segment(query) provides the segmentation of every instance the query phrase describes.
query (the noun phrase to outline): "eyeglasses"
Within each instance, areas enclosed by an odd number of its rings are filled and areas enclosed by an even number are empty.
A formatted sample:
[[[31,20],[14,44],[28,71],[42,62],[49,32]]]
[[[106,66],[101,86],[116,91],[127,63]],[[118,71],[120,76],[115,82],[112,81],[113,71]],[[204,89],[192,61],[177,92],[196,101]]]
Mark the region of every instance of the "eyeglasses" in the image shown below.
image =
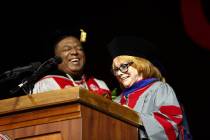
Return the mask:
[[[128,71],[128,67],[132,65],[133,63],[134,62],[129,62],[127,63],[121,64],[120,67],[117,68],[117,67],[112,70],[112,73],[116,76],[118,71],[120,70],[122,73],[126,73]]]

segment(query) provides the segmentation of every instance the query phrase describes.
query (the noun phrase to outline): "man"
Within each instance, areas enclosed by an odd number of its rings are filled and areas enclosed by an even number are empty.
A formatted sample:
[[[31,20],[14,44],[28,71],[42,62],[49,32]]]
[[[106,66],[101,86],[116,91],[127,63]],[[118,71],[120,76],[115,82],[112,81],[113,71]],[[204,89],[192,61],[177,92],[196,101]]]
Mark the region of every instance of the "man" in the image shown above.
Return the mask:
[[[36,83],[35,83],[33,91],[34,95],[36,93],[44,92],[52,90],[61,89],[68,87],[72,87],[79,86],[83,88],[87,89],[92,93],[98,94],[106,97],[111,98],[111,93],[104,81],[95,78],[95,77],[84,74],[84,70],[86,59],[84,49],[82,45],[82,41],[80,41],[77,37],[73,36],[66,36],[61,39],[58,42],[55,46],[54,52],[56,57],[57,56],[62,58],[62,63],[58,64],[58,69],[56,73],[52,75],[48,75],[44,77]]]

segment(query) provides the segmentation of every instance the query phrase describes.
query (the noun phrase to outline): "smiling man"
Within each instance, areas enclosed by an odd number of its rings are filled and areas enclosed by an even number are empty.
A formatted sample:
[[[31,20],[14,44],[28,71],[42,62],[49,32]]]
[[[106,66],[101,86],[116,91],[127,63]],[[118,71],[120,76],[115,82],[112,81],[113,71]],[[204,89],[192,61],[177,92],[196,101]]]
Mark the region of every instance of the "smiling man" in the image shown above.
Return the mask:
[[[83,50],[82,44],[81,43],[76,37],[72,36],[66,36],[68,37],[64,37],[60,42],[59,41],[55,48],[55,55],[61,57],[63,61],[62,62],[62,63],[58,65],[58,69],[65,72],[75,76],[79,76],[82,74],[83,68],[85,64],[85,54]]]
[[[33,94],[44,92],[52,90],[63,89],[67,87],[72,87],[79,86],[79,87],[87,89],[92,93],[98,94],[106,97],[110,99],[111,99],[110,93],[111,95],[111,93],[108,87],[105,83],[105,82],[94,77],[83,73],[86,71],[84,70],[86,59],[86,58],[82,42],[75,36],[69,35],[63,37],[56,43],[54,51],[55,55],[61,58],[62,58],[62,63],[59,64],[53,74],[45,76],[42,79],[35,83],[33,91]]]

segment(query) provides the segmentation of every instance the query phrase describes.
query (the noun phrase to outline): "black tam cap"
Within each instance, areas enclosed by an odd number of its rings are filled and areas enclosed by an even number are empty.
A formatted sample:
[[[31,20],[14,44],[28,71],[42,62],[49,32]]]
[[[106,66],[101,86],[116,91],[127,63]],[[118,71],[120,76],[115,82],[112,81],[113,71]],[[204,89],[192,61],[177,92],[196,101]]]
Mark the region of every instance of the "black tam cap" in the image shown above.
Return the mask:
[[[163,73],[165,73],[165,69],[161,63],[160,64],[159,48],[158,50],[157,46],[145,39],[137,36],[116,36],[108,45],[108,50],[112,58],[113,59],[118,56],[122,55],[126,55],[140,57],[144,58],[148,60],[154,65],[159,68],[159,70]]]
[[[46,32],[47,34],[45,36],[44,40],[48,40],[48,42],[46,42],[50,45],[48,46],[54,46],[62,39],[68,36],[73,36],[79,39],[82,43],[87,44],[88,42],[87,43],[89,36],[89,30],[87,26],[78,25],[74,25],[58,26],[59,25],[55,26],[49,27],[48,31]],[[48,38],[45,37],[47,36]]]
[[[108,50],[110,54],[113,59],[118,56],[123,55],[135,56],[140,57],[147,58],[145,59],[151,60],[155,57],[156,57],[157,50],[156,46],[151,43],[143,38],[142,38],[135,36],[117,36],[119,37],[115,37],[108,45]]]
[[[66,36],[73,36],[77,38],[83,43],[87,42],[86,41],[87,35],[87,28],[81,27],[77,27],[73,28],[65,28],[63,29],[59,28],[61,29],[56,29],[55,34],[56,39],[59,40]]]

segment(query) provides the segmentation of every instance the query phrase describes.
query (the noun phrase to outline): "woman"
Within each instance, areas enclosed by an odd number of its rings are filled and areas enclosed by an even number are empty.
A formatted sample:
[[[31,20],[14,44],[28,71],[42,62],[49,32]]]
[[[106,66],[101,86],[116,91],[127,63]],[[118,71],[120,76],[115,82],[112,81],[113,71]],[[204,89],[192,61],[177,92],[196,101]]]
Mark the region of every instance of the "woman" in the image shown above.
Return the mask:
[[[126,55],[123,55],[123,53],[120,53],[114,57],[112,64],[112,70],[114,75],[117,79],[123,89],[121,95],[114,100],[114,101],[126,106],[138,112],[143,123],[143,127],[140,131],[141,138],[147,138],[151,140],[175,140],[181,138],[180,133],[182,129],[181,122],[182,124],[182,112],[179,103],[175,94],[172,88],[168,84],[164,82],[164,79],[161,74],[157,67],[154,66],[149,60],[144,57],[138,57],[126,54],[125,48],[123,48]],[[134,46],[136,45],[135,41],[140,41],[135,39],[134,40],[124,41],[127,39],[118,39],[116,44],[116,40],[110,44],[112,47],[119,47],[120,44]],[[145,42],[142,44],[138,42],[137,45],[145,45]],[[124,42],[119,44],[119,41]],[[125,43],[129,41],[131,43]]]

